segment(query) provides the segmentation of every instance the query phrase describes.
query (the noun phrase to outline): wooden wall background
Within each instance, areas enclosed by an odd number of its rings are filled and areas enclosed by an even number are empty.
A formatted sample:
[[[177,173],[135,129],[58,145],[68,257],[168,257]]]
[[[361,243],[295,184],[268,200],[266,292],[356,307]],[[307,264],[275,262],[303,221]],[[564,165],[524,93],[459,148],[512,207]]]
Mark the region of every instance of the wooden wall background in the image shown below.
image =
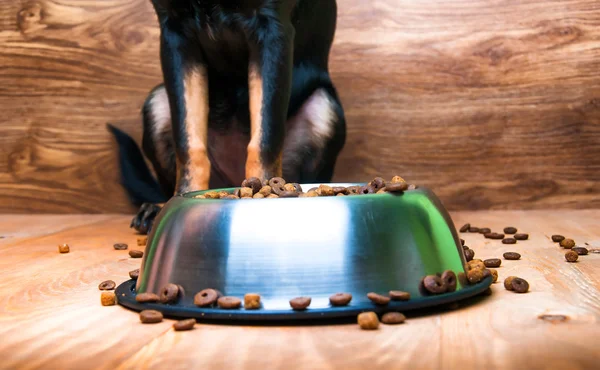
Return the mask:
[[[397,173],[416,183],[431,186],[451,209],[533,208],[584,208],[600,206],[600,3],[596,0],[338,0],[340,19],[330,68],[345,105],[349,127],[347,146],[338,164],[337,181],[366,180],[379,173],[388,176]],[[149,89],[161,80],[158,59],[158,29],[149,0],[0,0],[0,212],[132,212],[119,182],[115,146],[104,125],[111,121],[139,139],[142,135],[138,112]]]

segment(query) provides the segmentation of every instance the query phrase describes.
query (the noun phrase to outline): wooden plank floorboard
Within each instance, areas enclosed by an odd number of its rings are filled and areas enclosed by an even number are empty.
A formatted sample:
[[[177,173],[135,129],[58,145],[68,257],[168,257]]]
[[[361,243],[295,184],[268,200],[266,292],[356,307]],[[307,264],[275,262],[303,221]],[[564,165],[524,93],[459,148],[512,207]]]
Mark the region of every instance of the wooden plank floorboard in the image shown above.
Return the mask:
[[[455,311],[446,308],[419,313],[409,313],[407,323],[396,327],[382,326],[377,332],[363,332],[354,324],[307,326],[270,327],[198,324],[192,332],[177,333],[172,330],[170,319],[155,325],[141,325],[137,314],[119,306],[102,307],[99,302],[98,283],[109,278],[119,283],[127,279],[127,272],[139,266],[140,260],[129,259],[127,251],[114,251],[112,243],[124,242],[136,249],[136,235],[128,228],[129,216],[79,216],[81,224],[61,230],[52,216],[34,217],[36,226],[29,232],[34,237],[0,245],[0,354],[2,369],[77,369],[90,368],[105,369],[162,368],[177,369],[201,368],[216,369],[340,369],[452,369],[466,366],[493,369],[591,369],[600,361],[596,345],[600,337],[600,253],[583,256],[574,264],[565,263],[563,250],[549,240],[550,235],[557,233],[574,238],[579,244],[590,243],[592,247],[600,247],[600,230],[596,227],[600,210],[551,212],[535,211],[456,212],[452,215],[457,226],[467,223],[500,231],[504,226],[514,226],[530,234],[530,240],[511,245],[485,239],[479,234],[461,234],[478,258],[498,257],[508,250],[523,254],[520,261],[503,261],[498,270],[501,280],[510,275],[522,276],[531,283],[531,293],[520,295],[505,291],[501,282],[494,285],[492,297],[478,297],[463,303]],[[27,221],[0,216],[0,229],[13,233],[9,225],[29,225]],[[569,316],[566,322],[548,322],[537,318],[544,314],[559,314]],[[62,242],[71,243],[71,254],[59,255],[55,246]]]

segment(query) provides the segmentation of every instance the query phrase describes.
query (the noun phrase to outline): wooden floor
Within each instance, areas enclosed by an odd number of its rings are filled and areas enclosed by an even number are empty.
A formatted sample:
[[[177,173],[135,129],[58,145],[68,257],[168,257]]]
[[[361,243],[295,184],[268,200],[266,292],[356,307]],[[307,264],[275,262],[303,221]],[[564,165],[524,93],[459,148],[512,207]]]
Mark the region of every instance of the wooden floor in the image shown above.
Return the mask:
[[[169,320],[155,325],[141,325],[136,314],[119,306],[101,307],[97,283],[110,278],[119,283],[127,279],[127,273],[138,266],[140,260],[130,259],[126,251],[114,251],[112,245],[118,241],[136,245],[136,236],[128,228],[129,216],[0,216],[0,294],[0,368],[13,369],[157,368],[182,369],[263,369],[267,368],[330,369],[469,368],[482,369],[592,369],[600,363],[600,253],[583,256],[573,265],[564,261],[564,252],[548,239],[552,233],[561,233],[590,248],[600,248],[599,211],[510,211],[453,213],[456,225],[466,222],[499,230],[510,224],[531,235],[530,240],[510,247],[472,233],[463,236],[479,258],[497,257],[509,249],[523,254],[521,261],[504,261],[499,270],[500,280],[509,275],[521,276],[531,283],[531,293],[520,295],[506,291],[500,283],[493,286],[493,296],[473,299],[456,310],[440,310],[419,315],[409,315],[406,323],[397,327],[384,326],[374,332],[361,331],[356,324],[301,327],[248,327],[198,324],[192,332],[174,333]],[[550,322],[538,318],[544,314],[560,314],[569,317],[565,322]],[[57,244],[66,242],[71,245],[71,253],[62,255],[57,252]]]

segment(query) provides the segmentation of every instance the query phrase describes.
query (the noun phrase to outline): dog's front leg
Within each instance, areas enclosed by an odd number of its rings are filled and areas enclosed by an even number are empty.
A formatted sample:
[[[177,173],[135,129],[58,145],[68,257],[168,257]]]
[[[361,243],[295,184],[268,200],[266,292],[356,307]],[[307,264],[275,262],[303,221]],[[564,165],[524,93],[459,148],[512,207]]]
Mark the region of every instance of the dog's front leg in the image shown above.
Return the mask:
[[[257,30],[251,43],[249,70],[250,113],[251,121],[251,138],[247,150],[246,177],[256,177],[264,179],[282,175],[282,155],[286,121],[290,95],[293,63],[293,49],[294,29],[290,22],[282,23],[276,20],[277,24]]]
[[[208,157],[207,146],[207,134],[209,107],[207,69],[202,57],[199,45],[189,42],[164,24],[161,30],[161,63],[171,112],[173,135],[176,154],[177,173],[176,188],[175,192],[178,194],[190,191],[208,189],[211,165]]]

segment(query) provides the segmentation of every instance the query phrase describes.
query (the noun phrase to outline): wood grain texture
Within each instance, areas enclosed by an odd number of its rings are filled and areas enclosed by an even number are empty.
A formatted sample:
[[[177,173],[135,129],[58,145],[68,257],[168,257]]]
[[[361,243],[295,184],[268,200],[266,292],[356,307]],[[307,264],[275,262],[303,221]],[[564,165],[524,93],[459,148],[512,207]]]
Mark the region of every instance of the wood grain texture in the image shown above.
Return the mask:
[[[501,283],[494,284],[492,297],[478,297],[462,303],[458,310],[433,310],[409,315],[406,323],[399,326],[383,326],[376,332],[361,331],[356,324],[276,327],[214,325],[199,323],[192,332],[176,333],[171,327],[173,321],[167,320],[157,325],[142,325],[135,313],[118,306],[100,307],[98,285],[103,280],[112,279],[119,283],[127,279],[127,272],[139,266],[139,260],[131,260],[125,251],[113,251],[112,243],[123,242],[135,247],[136,236],[127,228],[128,218],[123,216],[78,216],[83,223],[61,231],[65,220],[50,216],[33,218],[29,216],[0,217],[0,229],[14,235],[24,224],[36,222],[29,229],[32,237],[0,244],[0,369],[112,369],[151,368],[188,369],[192,368],[225,369],[456,369],[468,362],[472,368],[508,369],[592,369],[600,360],[597,345],[600,335],[600,254],[582,255],[577,263],[565,263],[563,250],[549,240],[551,234],[560,233],[600,249],[600,232],[596,226],[600,211],[566,211],[549,214],[543,211],[454,212],[453,219],[457,225],[467,222],[500,230],[509,224],[530,233],[530,240],[511,246],[485,239],[479,234],[460,234],[480,258],[499,257],[505,251],[517,251],[523,255],[520,261],[503,261],[499,269],[500,281],[512,274],[527,279],[532,287],[530,293],[519,295],[505,290]],[[568,315],[567,322],[547,322],[537,318],[544,314]],[[65,242],[71,244],[71,254],[58,254],[56,245]]]
[[[432,187],[449,209],[550,208],[597,208],[600,204],[600,4],[595,0],[518,1],[498,0],[418,0],[338,0],[339,20],[330,71],[342,97],[348,120],[348,140],[335,173],[338,181],[364,181],[376,175],[390,176],[397,173],[416,183]],[[148,91],[161,80],[158,58],[158,31],[151,3],[145,0],[118,1],[49,0],[0,2],[0,212],[128,212],[132,210],[118,182],[116,148],[104,126],[111,121],[140,140],[142,131],[138,112]]]

